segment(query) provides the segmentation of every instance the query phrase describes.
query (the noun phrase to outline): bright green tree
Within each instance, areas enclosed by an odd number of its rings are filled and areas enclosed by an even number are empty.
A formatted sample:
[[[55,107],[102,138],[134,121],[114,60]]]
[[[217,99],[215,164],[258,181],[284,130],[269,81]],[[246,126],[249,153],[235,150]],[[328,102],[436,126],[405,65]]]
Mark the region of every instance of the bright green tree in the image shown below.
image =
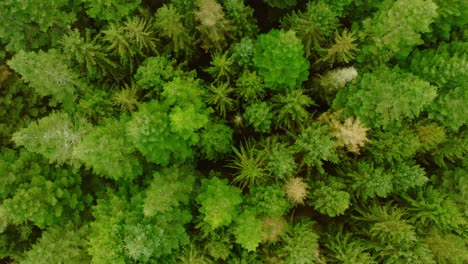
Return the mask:
[[[128,16],[136,9],[137,9],[141,2],[141,0],[130,0],[132,1],[120,0],[117,1],[111,0],[96,1],[90,0],[81,0],[84,4],[86,10],[86,14],[92,18],[103,21],[119,22],[124,18]]]
[[[80,141],[73,150],[73,157],[77,159],[88,167],[92,168],[94,173],[110,179],[118,180],[123,179],[130,180],[135,178],[142,174],[142,166],[141,162],[134,154],[135,150],[132,146],[129,139],[123,131],[125,131],[125,124],[123,121],[111,120],[107,125],[92,128]]]
[[[203,221],[208,225],[211,230],[214,230],[220,227],[229,225],[238,217],[239,211],[239,205],[242,203],[241,190],[236,187],[227,185],[227,180],[221,180],[215,177],[211,179],[202,179],[202,184],[195,201],[200,205],[199,211],[203,216]]]
[[[24,258],[19,262],[23,264],[40,264],[63,263],[78,264],[91,261],[89,254],[88,256],[87,248],[88,242],[86,237],[88,230],[86,226],[79,228],[70,224],[62,226],[55,226],[50,228],[43,232],[40,239],[33,245],[31,249],[24,253]]]
[[[73,161],[74,159],[73,151],[89,128],[88,124],[82,120],[75,120],[75,123],[66,113],[56,112],[37,121],[31,122],[28,127],[22,129],[14,133],[12,139],[18,146],[23,146],[29,151],[43,155],[51,162],[56,162],[60,164]]]
[[[391,69],[383,66],[377,68],[372,72],[363,74],[358,80],[345,88],[339,91],[333,103],[333,109],[336,110],[343,108],[346,114],[356,116],[367,125],[374,127],[386,126],[401,123],[406,119],[410,120],[415,118],[434,100],[437,95],[437,88],[409,73],[407,73],[397,67]]]
[[[259,35],[256,41],[256,47],[253,60],[255,66],[258,70],[259,74],[264,78],[265,85],[270,88],[275,89],[300,86],[308,77],[309,73],[309,63],[304,57],[304,49],[300,40],[296,35],[294,31],[272,30],[268,33]]]
[[[64,108],[70,113],[73,108],[73,104],[76,97],[76,92],[82,90],[87,86],[80,80],[79,75],[69,68],[66,62],[58,51],[52,49],[47,52],[40,51],[38,52],[27,52],[21,51],[15,54],[8,63],[10,67],[22,76],[23,81],[28,83],[40,96],[52,96],[53,100],[49,103],[54,107],[58,103],[62,103]]]
[[[193,158],[194,154],[192,147],[199,143],[200,137],[199,130],[207,125],[209,121],[209,116],[211,109],[205,107],[201,97],[202,91],[200,85],[196,80],[175,78],[174,80],[164,85],[160,101],[154,100],[141,105],[138,111],[134,112],[131,119],[127,124],[127,132],[130,140],[148,161],[158,164],[167,165],[171,162],[176,161],[184,161]]]
[[[246,210],[242,213],[236,218],[235,223],[232,230],[236,239],[236,242],[240,244],[241,246],[249,251],[255,251],[258,246],[262,240],[263,236],[262,227],[262,221],[256,216],[254,212]]]
[[[289,232],[283,237],[282,242],[282,246],[278,253],[286,264],[294,264],[298,263],[307,264],[320,263],[321,259],[318,242],[319,236],[312,230],[313,222],[304,220],[298,223],[294,224]]]
[[[380,6],[379,11],[371,17],[365,19],[362,23],[363,31],[361,31],[361,37],[364,43],[359,53],[357,58],[359,62],[363,62],[367,60],[371,60],[382,63],[389,61],[392,57],[403,58],[409,55],[414,46],[422,44],[421,33],[432,31],[430,26],[437,16],[437,5],[431,0],[399,0],[395,1],[391,0],[385,0]]]
[[[176,207],[183,205],[188,205],[190,194],[192,190],[195,179],[195,172],[191,169],[187,167],[177,167],[173,167],[165,168],[160,171],[153,174],[153,178],[150,186],[146,191],[146,196],[144,200],[143,211],[145,216],[150,217],[154,216],[158,214],[165,213]]]

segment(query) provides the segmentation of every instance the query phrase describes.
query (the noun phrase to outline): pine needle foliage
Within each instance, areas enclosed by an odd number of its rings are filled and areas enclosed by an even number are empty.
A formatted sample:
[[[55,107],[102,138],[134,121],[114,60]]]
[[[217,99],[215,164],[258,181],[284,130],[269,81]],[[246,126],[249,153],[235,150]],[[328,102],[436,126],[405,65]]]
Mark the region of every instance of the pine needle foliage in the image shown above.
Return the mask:
[[[169,44],[170,50],[174,52],[177,57],[185,56],[186,58],[190,58],[193,54],[193,37],[191,33],[186,26],[184,26],[182,14],[171,4],[165,4],[160,8],[156,11],[154,24],[155,28],[161,38],[168,40]]]
[[[274,96],[271,100],[273,105],[273,113],[276,115],[275,122],[276,127],[279,127],[287,129],[291,129],[299,127],[303,125],[309,119],[310,115],[307,109],[310,106],[314,105],[315,103],[311,98],[304,94],[303,89],[289,89],[284,93],[278,94]]]
[[[318,60],[318,62],[323,61],[328,63],[332,68],[336,64],[347,64],[355,59],[355,53],[358,51],[357,44],[353,42],[357,40],[353,33],[345,29],[341,34],[335,33],[335,36],[333,45],[325,49],[326,54]]]
[[[82,67],[86,69],[90,77],[94,77],[105,76],[109,74],[115,75],[117,64],[111,60],[102,45],[98,43],[98,38],[91,39],[91,32],[87,29],[84,39],[78,30],[74,29],[62,38],[61,43],[64,55],[71,61],[78,62]]]
[[[369,264],[376,264],[377,262],[369,253],[364,241],[352,236],[353,235],[342,230],[338,230],[328,234],[325,241],[326,254],[325,254],[327,262],[333,263],[354,264],[368,263]]]
[[[205,102],[209,105],[215,106],[214,107],[221,117],[225,118],[228,112],[232,110],[235,106],[236,101],[233,99],[231,94],[234,92],[234,88],[231,87],[228,82],[224,82],[216,85],[211,84],[205,96]]]
[[[234,175],[233,182],[239,184],[242,188],[249,187],[253,187],[262,183],[264,183],[271,177],[265,167],[265,159],[264,154],[251,145],[251,143],[246,143],[240,145],[239,149],[233,147],[233,151],[235,155],[235,158],[232,163],[229,167],[237,170]]]
[[[158,52],[157,46],[159,41],[156,37],[154,26],[152,22],[146,19],[135,16],[127,20],[121,24],[112,23],[108,29],[102,31],[103,36],[102,40],[108,44],[107,50],[113,52],[119,57],[122,64],[130,66],[130,69],[133,70],[134,62],[133,60],[138,56],[142,56],[146,54],[153,54]]]
[[[216,82],[220,81],[229,82],[230,78],[233,74],[233,62],[232,58],[228,56],[227,52],[221,53],[217,52],[212,55],[211,66],[206,69],[205,71],[209,73],[213,78],[215,83]]]
[[[338,22],[337,15],[325,1],[316,1],[314,2],[309,2],[305,11],[294,12],[282,18],[281,23],[283,28],[290,30],[295,31],[297,37],[303,42],[306,57],[309,58],[316,54],[321,48],[328,37],[335,32],[338,27]]]

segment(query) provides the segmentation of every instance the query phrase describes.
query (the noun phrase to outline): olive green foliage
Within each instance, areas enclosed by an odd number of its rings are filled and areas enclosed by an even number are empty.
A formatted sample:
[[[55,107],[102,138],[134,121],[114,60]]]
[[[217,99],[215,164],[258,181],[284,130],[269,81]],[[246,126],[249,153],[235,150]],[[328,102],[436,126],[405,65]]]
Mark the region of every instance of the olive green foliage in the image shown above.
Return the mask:
[[[175,8],[171,5],[166,4],[158,9],[155,15],[155,27],[159,35],[160,36],[167,41],[169,45],[165,45],[179,57],[183,55],[189,58],[192,54],[191,48],[193,48],[193,37],[189,30],[184,26],[182,14]]]
[[[80,69],[86,69],[89,76],[97,78],[103,76],[110,74],[114,75],[115,73],[116,63],[111,60],[100,43],[98,43],[97,38],[91,39],[91,32],[86,30],[85,38],[82,37],[79,31],[76,29],[71,31],[60,40],[60,43],[62,47],[63,53],[69,61],[80,64]]]
[[[439,145],[447,140],[447,137],[445,129],[435,123],[429,122],[421,122],[416,125],[415,130],[417,136],[420,144],[420,149],[419,151],[423,152],[427,152],[434,149]]]
[[[8,0],[0,2],[0,18],[2,22],[0,26],[0,41],[9,52],[17,52],[21,50],[35,50],[46,47],[56,46],[61,36],[66,30],[69,25],[76,21],[75,4],[72,2],[64,0],[57,0],[44,2],[40,0],[28,0],[19,2],[14,0]]]
[[[365,124],[375,127],[381,126],[385,127],[391,124],[397,124],[406,118],[411,119],[418,117],[421,112],[432,102],[437,95],[437,91],[436,87],[432,86],[427,82],[418,78],[410,73],[407,73],[398,68],[390,69],[386,67],[380,67],[370,73],[364,73],[361,78],[344,89],[339,91],[333,104],[335,110],[345,108],[345,113],[359,117]],[[396,93],[400,96],[395,98]],[[367,99],[372,98],[372,100]]]
[[[129,139],[123,131],[125,131],[125,123],[116,121],[106,124],[105,126],[92,128],[80,141],[73,150],[73,158],[77,159],[88,167],[92,168],[95,173],[107,178],[118,180],[121,179],[134,179],[142,174],[142,165],[140,160],[133,155],[135,151]]]
[[[214,124],[208,124],[206,128],[201,132],[200,139],[201,150],[204,156],[205,157],[210,160],[214,160],[222,158],[225,154],[232,152],[233,131],[230,127],[222,123],[216,123]]]
[[[315,53],[320,50],[322,43],[334,33],[338,27],[338,23],[337,14],[332,10],[328,4],[323,1],[319,1],[315,2],[309,2],[305,11],[293,12],[282,19],[282,27],[296,32],[296,36],[303,42],[306,57],[310,57]],[[342,42],[342,39],[338,40]]]
[[[157,215],[155,214],[165,213],[171,210],[171,209],[180,205],[187,205],[189,201],[189,196],[191,192],[195,178],[194,177],[194,171],[189,168],[181,167],[183,168],[171,167],[154,173],[150,186],[146,192],[146,197],[144,200],[143,211],[145,216],[150,217]]]
[[[239,215],[233,228],[233,232],[236,239],[236,242],[240,244],[241,246],[249,251],[254,251],[262,240],[263,236],[262,227],[262,221],[256,217],[254,213],[250,211],[246,211]]]
[[[292,226],[291,230],[283,239],[283,246],[279,253],[285,263],[289,264],[298,263],[308,264],[319,263],[321,262],[318,240],[318,235],[312,231],[312,227],[313,223],[309,221],[302,221]]]
[[[407,57],[414,46],[422,44],[421,33],[432,31],[430,26],[434,21],[437,16],[437,6],[432,0],[399,0],[395,1],[391,0],[386,0],[381,5],[379,11],[370,18],[365,19],[362,23],[363,30],[362,37],[364,44],[358,56],[358,61],[363,62],[366,60],[372,60],[383,63],[389,61],[392,57],[403,58]]]
[[[278,217],[284,214],[292,207],[286,198],[285,192],[281,186],[277,184],[274,185],[257,187],[251,189],[247,201],[250,205],[256,209],[257,213],[268,216],[274,217]]]
[[[265,182],[270,176],[265,168],[265,155],[254,147],[248,143],[240,146],[240,149],[232,148],[235,155],[235,158],[230,166],[231,167],[237,170],[234,176],[233,183],[239,183],[242,188],[255,186]]]
[[[19,146],[23,146],[30,151],[44,156],[52,162],[56,162],[60,164],[71,161],[74,159],[73,151],[86,133],[88,125],[85,123],[80,123],[80,120],[76,120],[76,122],[72,122],[72,119],[66,113],[57,112],[43,118],[36,122],[36,121],[31,122],[27,128],[24,128],[13,134],[12,140]]]
[[[47,52],[39,51],[39,53],[19,51],[8,63],[8,65],[22,76],[23,81],[29,83],[30,87],[34,88],[37,93],[42,96],[52,96],[53,98],[50,104],[53,106],[59,103],[63,103],[67,110],[71,110],[75,96],[76,89],[77,90],[85,88],[84,84],[79,78],[78,74],[71,70],[63,59],[61,54],[55,50],[50,50]]]
[[[355,59],[355,53],[358,49],[356,43],[354,43],[356,39],[352,32],[348,32],[345,28],[341,34],[335,33],[334,43],[330,47],[326,49],[326,53],[323,57],[318,60],[320,61],[324,61],[328,63],[332,68],[335,63],[341,64],[344,63],[349,63]]]
[[[325,126],[315,122],[311,124],[311,125],[304,129],[302,131],[298,136],[295,142],[294,147],[296,151],[302,154],[303,158],[302,162],[307,165],[311,167],[316,167],[319,171],[323,172],[323,161],[326,161],[335,163],[339,162],[338,156],[336,150],[338,144],[335,140],[330,133],[329,129]]]
[[[139,104],[139,97],[137,93],[138,92],[136,86],[132,83],[130,86],[126,84],[122,87],[116,91],[114,91],[114,93],[112,97],[113,101],[113,105],[118,106],[120,107],[120,111],[127,111],[132,112],[136,110]]]
[[[221,180],[215,177],[211,179],[203,179],[201,189],[200,187],[199,193],[196,199],[197,202],[200,206],[199,210],[203,215],[203,221],[207,223],[212,230],[214,230],[220,227],[230,225],[232,221],[236,219],[238,215],[238,206],[242,203],[241,190],[236,187],[227,185],[227,180]]]
[[[260,103],[255,103],[246,107],[245,111],[244,116],[248,123],[252,125],[256,132],[261,132],[265,133],[270,131],[270,126],[272,121],[273,115],[271,108],[265,101]]]
[[[428,245],[437,263],[462,263],[468,261],[468,251],[466,247],[466,242],[463,238],[450,233],[443,232],[437,231],[432,230],[425,239],[425,241]]]
[[[350,204],[350,194],[344,191],[340,191],[328,186],[323,186],[315,190],[311,195],[311,203],[317,211],[328,216],[333,217],[343,214]]]
[[[245,70],[236,81],[236,85],[237,89],[234,91],[245,101],[255,101],[258,99],[262,100],[265,94],[265,89],[262,78],[254,71]]]
[[[103,35],[102,40],[108,43],[107,51],[111,51],[116,55],[120,57],[121,64],[125,65],[129,65],[131,70],[133,70],[134,63],[133,59],[138,56],[142,56],[146,54],[152,54],[157,53],[158,40],[155,36],[154,26],[152,22],[139,17],[128,18],[123,24],[112,23],[108,29],[102,31]]]
[[[115,22],[121,21],[121,20],[129,15],[136,9],[137,9],[141,2],[141,0],[134,0],[128,1],[120,0],[116,1],[112,0],[97,1],[89,0],[81,0],[84,4],[85,9],[87,15],[94,19]]]
[[[87,241],[86,237],[88,230],[85,228],[78,229],[71,224],[61,227],[53,227],[43,232],[41,237],[25,255],[21,262],[25,264],[35,264],[64,263],[79,263],[90,262],[90,257],[87,252]]]
[[[380,163],[387,162],[391,163],[395,161],[400,162],[405,161],[416,153],[421,146],[417,136],[415,132],[411,130],[406,126],[402,127],[397,127],[393,126],[388,128],[385,130],[377,130],[372,133],[373,138],[368,144],[366,148],[373,155],[375,161]]]
[[[269,6],[279,8],[288,8],[297,5],[297,0],[263,0],[263,2],[267,3]]]
[[[310,115],[306,108],[315,104],[313,100],[302,92],[304,91],[300,89],[288,89],[285,94],[279,94],[275,95],[272,99],[274,108],[273,111],[276,118],[274,119],[277,127],[283,127],[289,129],[300,126],[309,119]]]
[[[309,66],[309,62],[304,57],[304,49],[300,39],[296,36],[294,31],[273,30],[268,33],[259,35],[256,41],[256,47],[253,60],[255,66],[258,70],[259,74],[263,77],[266,86],[273,89],[278,89],[298,86],[307,79],[309,74],[308,70]]]
[[[206,69],[206,73],[207,72],[212,76],[215,81],[228,81],[230,80],[230,76],[233,75],[233,70],[232,66],[233,62],[233,59],[227,56],[229,54],[225,53],[214,53],[211,62],[210,61],[211,66]]]

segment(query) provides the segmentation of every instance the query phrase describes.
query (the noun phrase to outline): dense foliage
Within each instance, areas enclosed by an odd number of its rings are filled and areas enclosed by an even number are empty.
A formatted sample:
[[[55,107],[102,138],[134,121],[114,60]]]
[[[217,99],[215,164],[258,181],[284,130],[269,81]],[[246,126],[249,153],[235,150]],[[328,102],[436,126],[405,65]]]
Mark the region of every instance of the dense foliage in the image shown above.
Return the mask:
[[[324,263],[468,263],[468,8],[464,0],[308,0],[173,0],[157,1],[135,0],[50,0],[2,0],[0,6],[0,263],[249,263],[293,264]]]

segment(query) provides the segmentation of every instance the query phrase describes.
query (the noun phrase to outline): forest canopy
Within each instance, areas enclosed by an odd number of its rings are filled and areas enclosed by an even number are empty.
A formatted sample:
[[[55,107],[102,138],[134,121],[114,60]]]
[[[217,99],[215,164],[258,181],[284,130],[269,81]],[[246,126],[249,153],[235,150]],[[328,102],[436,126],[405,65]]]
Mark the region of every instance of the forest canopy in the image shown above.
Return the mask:
[[[103,263],[246,263],[250,264],[375,263],[468,263],[468,4],[462,0],[177,0],[85,0],[77,1],[55,0],[1,0],[0,9],[0,263],[62,264]]]

